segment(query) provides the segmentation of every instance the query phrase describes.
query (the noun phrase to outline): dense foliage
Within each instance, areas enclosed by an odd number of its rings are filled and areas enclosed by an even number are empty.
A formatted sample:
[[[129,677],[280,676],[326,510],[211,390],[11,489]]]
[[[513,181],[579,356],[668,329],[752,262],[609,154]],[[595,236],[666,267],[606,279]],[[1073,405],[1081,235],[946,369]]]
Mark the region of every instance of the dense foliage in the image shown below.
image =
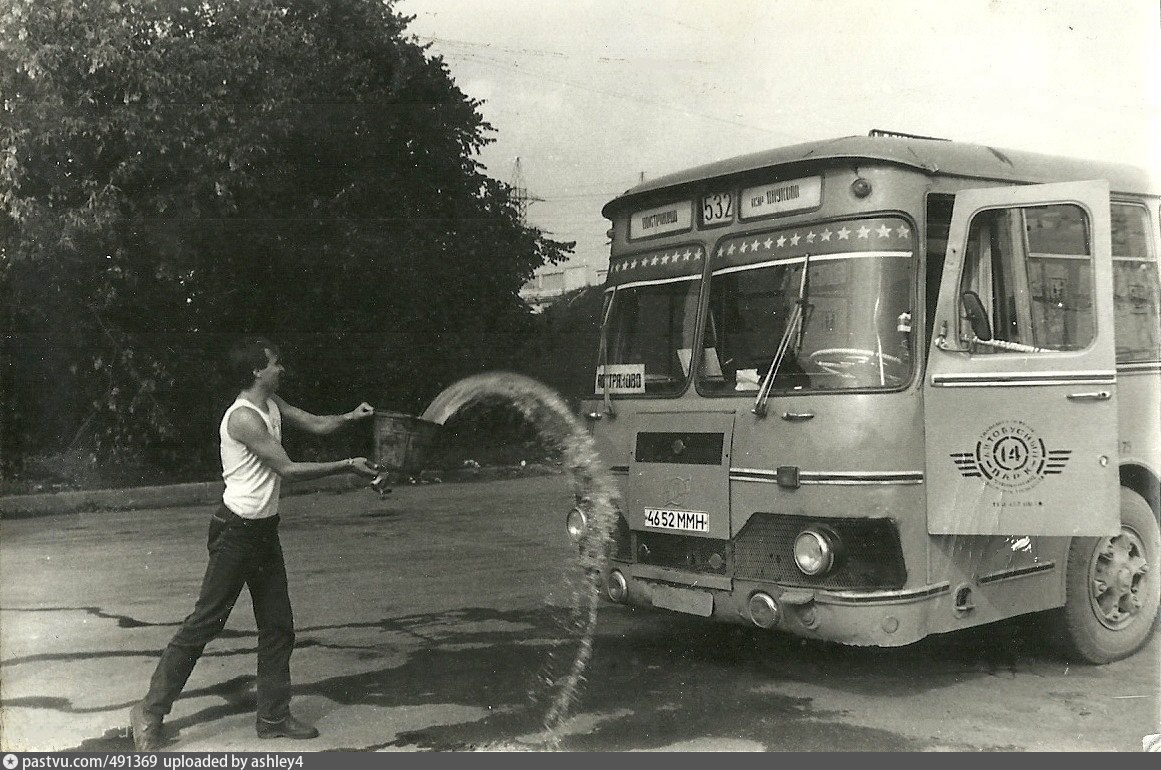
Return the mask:
[[[446,65],[406,33],[408,20],[379,0],[3,0],[0,7],[0,281],[4,315],[2,458],[9,475],[28,457],[84,452],[91,459],[143,453],[153,462],[214,464],[216,416],[232,396],[217,373],[222,350],[239,332],[262,332],[281,344],[289,365],[287,398],[314,411],[345,410],[361,400],[412,412],[459,375],[507,364],[531,326],[517,292],[538,265],[560,260],[570,248],[523,224],[509,188],[484,174],[475,157],[492,132],[475,101],[461,93]]]

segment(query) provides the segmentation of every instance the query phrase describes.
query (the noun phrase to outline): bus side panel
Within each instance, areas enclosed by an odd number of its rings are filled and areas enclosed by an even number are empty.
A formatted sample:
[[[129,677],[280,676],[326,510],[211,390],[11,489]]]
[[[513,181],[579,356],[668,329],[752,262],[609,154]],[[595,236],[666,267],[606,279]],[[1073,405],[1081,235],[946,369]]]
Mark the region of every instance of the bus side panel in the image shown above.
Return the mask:
[[[1141,367],[1137,369],[1118,367],[1119,447],[1121,464],[1135,464],[1149,469],[1155,479],[1161,477],[1161,363],[1151,367]]]
[[[1064,604],[1064,584],[1065,566],[1070,538],[1063,537],[948,535],[931,537],[931,562],[949,584],[947,599],[933,615],[929,626],[932,633],[952,631],[1021,614],[1050,609]]]

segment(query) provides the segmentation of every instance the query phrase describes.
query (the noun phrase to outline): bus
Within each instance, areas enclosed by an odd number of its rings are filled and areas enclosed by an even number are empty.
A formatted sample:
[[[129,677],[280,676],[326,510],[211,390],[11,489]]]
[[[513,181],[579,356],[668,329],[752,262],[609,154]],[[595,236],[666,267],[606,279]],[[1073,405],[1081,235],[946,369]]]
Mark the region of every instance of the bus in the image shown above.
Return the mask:
[[[640,183],[604,206],[611,244],[595,378],[580,406],[621,497],[601,579],[609,600],[854,645],[894,646],[1027,613],[1073,659],[1099,664],[1127,657],[1145,645],[1157,624],[1161,577],[1161,287],[1157,281],[1161,187],[1135,167],[878,131],[868,135],[805,143],[726,160]],[[569,533],[580,538],[589,525],[582,505],[568,516]]]

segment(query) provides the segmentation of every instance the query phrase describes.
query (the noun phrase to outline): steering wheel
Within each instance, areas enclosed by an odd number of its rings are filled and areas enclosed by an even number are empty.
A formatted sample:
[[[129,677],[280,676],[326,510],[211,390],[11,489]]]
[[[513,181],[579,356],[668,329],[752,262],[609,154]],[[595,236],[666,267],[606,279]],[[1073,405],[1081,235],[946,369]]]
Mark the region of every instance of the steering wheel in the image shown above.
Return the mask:
[[[827,348],[814,351],[808,356],[808,360],[813,364],[828,373],[841,376],[854,377],[848,371],[857,366],[865,366],[873,363],[876,359],[880,359],[882,363],[894,366],[903,366],[903,360],[892,355],[865,349],[851,348]]]

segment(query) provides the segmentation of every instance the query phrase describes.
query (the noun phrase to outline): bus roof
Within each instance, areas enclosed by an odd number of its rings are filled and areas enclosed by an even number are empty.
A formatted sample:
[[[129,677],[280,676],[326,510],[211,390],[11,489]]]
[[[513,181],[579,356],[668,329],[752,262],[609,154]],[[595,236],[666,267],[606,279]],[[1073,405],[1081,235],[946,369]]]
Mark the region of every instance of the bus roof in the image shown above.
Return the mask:
[[[680,187],[707,180],[766,169],[790,163],[841,160],[870,160],[896,164],[933,174],[1023,183],[1039,183],[1107,179],[1113,192],[1157,195],[1158,184],[1141,169],[1130,165],[1051,155],[936,139],[896,136],[849,136],[841,138],[804,143],[731,158],[666,175],[637,185],[606,204],[601,213],[608,217],[625,202],[665,188]]]

